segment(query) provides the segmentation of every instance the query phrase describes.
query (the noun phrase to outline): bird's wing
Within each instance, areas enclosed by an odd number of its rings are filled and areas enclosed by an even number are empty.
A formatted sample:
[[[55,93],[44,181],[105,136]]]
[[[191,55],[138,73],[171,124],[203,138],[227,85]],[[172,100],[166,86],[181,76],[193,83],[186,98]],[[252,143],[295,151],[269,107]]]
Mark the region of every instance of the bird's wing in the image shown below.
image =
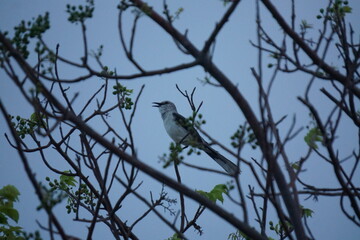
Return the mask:
[[[191,140],[191,143],[188,145],[192,145],[194,146],[198,145],[202,145],[204,140],[201,137],[192,124],[189,120],[185,118],[181,115],[177,113],[173,113],[173,116],[175,121],[178,125],[182,127],[188,132],[189,132],[189,136]],[[189,138],[187,137],[186,137],[187,139]]]
[[[178,125],[182,127],[189,133],[189,137],[186,136],[184,140],[183,144],[188,145],[202,149],[204,151],[222,167],[225,171],[231,175],[234,175],[240,173],[240,171],[237,165],[232,162],[212,148],[210,146],[205,140],[203,140],[190,121],[181,115],[177,113],[173,113],[173,116],[175,121]]]

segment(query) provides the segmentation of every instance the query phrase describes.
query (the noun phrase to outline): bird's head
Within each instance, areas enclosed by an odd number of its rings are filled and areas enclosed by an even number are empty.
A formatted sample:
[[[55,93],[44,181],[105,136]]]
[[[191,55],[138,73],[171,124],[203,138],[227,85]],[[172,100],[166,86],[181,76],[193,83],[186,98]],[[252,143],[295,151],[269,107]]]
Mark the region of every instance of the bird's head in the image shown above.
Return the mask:
[[[153,102],[153,107],[158,107],[160,112],[162,115],[169,111],[173,112],[174,110],[176,113],[177,109],[176,111],[176,107],[173,102],[167,101],[163,101],[161,102]]]

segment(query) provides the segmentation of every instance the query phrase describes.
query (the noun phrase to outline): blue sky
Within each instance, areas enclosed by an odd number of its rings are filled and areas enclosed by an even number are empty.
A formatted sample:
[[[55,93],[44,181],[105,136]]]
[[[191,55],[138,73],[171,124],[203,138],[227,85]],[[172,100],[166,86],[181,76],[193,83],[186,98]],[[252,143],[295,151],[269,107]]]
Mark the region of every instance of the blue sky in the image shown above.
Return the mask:
[[[162,169],[157,157],[168,151],[170,140],[163,127],[160,115],[150,104],[155,101],[170,100],[176,104],[179,112],[188,117],[192,113],[185,100],[175,88],[175,84],[188,91],[197,88],[195,98],[196,103],[204,102],[201,111],[207,121],[204,129],[223,144],[230,146],[230,137],[245,119],[230,97],[223,89],[204,85],[197,79],[203,79],[206,75],[200,66],[192,69],[166,75],[123,81],[121,83],[138,92],[142,84],[146,84],[134,123],[134,135],[139,158],[148,164],[163,171],[170,176],[174,176],[173,169]],[[218,66],[238,87],[258,115],[258,93],[256,81],[251,74],[250,67],[257,67],[257,51],[251,46],[249,41],[256,41],[255,10],[254,1],[243,0],[217,39],[214,60]],[[44,39],[53,49],[59,42],[61,55],[79,63],[83,50],[79,25],[69,24],[65,10],[67,1],[49,1],[1,0],[0,5],[0,30],[10,30],[23,19],[28,20],[46,11],[50,11],[51,29],[44,35]],[[130,73],[135,70],[127,61],[121,49],[117,27],[117,1],[96,1],[94,17],[87,22],[87,31],[90,49],[96,50],[100,44],[104,45],[103,63],[120,73]],[[135,56],[146,70],[162,68],[193,60],[178,51],[171,38],[145,16],[140,19],[135,46]],[[0,138],[0,187],[7,184],[14,184],[21,192],[20,201],[17,205],[20,212],[20,225],[30,231],[38,228],[34,220],[37,219],[46,224],[44,212],[36,212],[37,199],[24,171],[16,151],[9,146],[4,138]],[[172,0],[167,3],[174,11],[183,6],[184,11],[174,25],[182,32],[188,29],[188,37],[196,46],[200,48],[226,9],[220,1],[199,0],[195,1],[188,0],[180,1]],[[297,118],[297,127],[305,127],[310,121],[307,109],[295,98],[302,95],[311,76],[304,74],[297,73],[289,75],[281,74],[276,79],[270,99],[275,119],[288,115],[280,134],[285,134],[293,116]],[[326,198],[320,197],[318,202],[310,200],[304,201],[305,196],[301,196],[302,204],[316,213],[309,221],[316,239],[353,239],[360,234],[360,230],[342,215],[337,198]],[[1,99],[12,115],[30,116],[33,111],[20,95],[21,94],[0,69],[1,86],[0,91]],[[184,184],[194,189],[209,190],[216,184],[227,182],[228,178],[194,170],[181,166]],[[323,187],[336,186],[333,178],[326,173],[332,168],[314,155],[306,165],[307,170],[303,175],[307,182]],[[205,211],[198,221],[206,233],[202,239],[225,239],[234,229],[209,211]],[[316,35],[316,28],[322,24],[316,17],[320,8],[325,7],[321,1],[304,0],[297,3],[298,24],[304,19],[315,26],[311,33]],[[134,229],[141,239],[165,239],[172,235],[172,231],[161,224],[155,233],[153,223],[159,219],[152,215]],[[338,147],[344,156],[358,147],[356,135],[352,126],[345,119],[341,124],[341,129]],[[79,92],[80,96],[75,102],[75,107],[79,109],[87,98],[103,83],[101,79],[94,78],[88,81],[72,85],[68,95]],[[316,83],[311,92],[312,101],[316,104],[324,115],[331,109],[331,105],[319,91],[320,87],[328,87],[328,83],[320,81]],[[288,154],[295,162],[306,153],[307,147],[302,137],[307,133],[303,131],[287,148]],[[146,208],[131,197],[127,202],[127,207],[118,212],[130,221],[136,219]],[[41,162],[38,155],[30,154],[29,159],[38,180],[43,180],[47,176],[56,177]],[[262,8],[262,23],[277,41],[282,38],[281,31],[267,11]],[[155,182],[142,173],[138,179],[144,182],[139,191],[149,198],[149,191],[156,195],[161,190],[161,184]],[[211,159],[203,154],[199,156],[191,156],[186,161],[203,166],[219,169]],[[356,1],[349,1],[354,11],[348,16],[358,34],[360,3]],[[80,223],[64,224],[66,231],[80,237],[86,232],[85,224]],[[64,65],[58,65],[61,78],[71,78],[81,74],[78,70]],[[240,178],[244,190],[249,185],[255,185],[253,177],[247,168],[243,168]],[[290,17],[290,3],[278,0],[274,2],[288,20]],[[58,159],[54,153],[49,152],[50,161],[60,169],[66,170],[67,166]],[[246,147],[242,156],[247,159],[260,157],[259,152]],[[65,221],[71,221],[72,217],[66,214],[63,206],[58,206],[55,210],[57,215]],[[121,132],[120,115],[116,113],[109,118],[109,122]],[[229,211],[242,216],[240,209],[232,205],[228,199],[223,205]],[[124,21],[126,25],[125,32],[131,27],[132,14],[126,14]],[[335,66],[338,62],[336,53],[332,51],[327,60]],[[161,12],[162,1],[149,1],[150,5]],[[100,225],[95,231],[95,236],[102,236],[108,230]],[[188,233],[189,239],[201,239],[191,229]],[[0,124],[0,134],[8,132],[7,126]],[[187,200],[189,208],[196,209],[197,205],[191,200]],[[270,79],[272,71],[265,71],[266,81]],[[264,55],[264,65],[273,60]],[[255,227],[254,213],[250,211],[250,218]],[[171,197],[177,197],[176,193],[168,189]],[[91,126],[101,129],[96,122],[91,122]],[[109,99],[109,105],[114,104],[116,99]],[[34,62],[36,56],[30,56],[29,61]],[[276,222],[276,217],[271,214],[272,221]],[[81,0],[73,4],[82,4]],[[111,196],[116,199],[116,192]],[[45,240],[47,235],[43,233]]]

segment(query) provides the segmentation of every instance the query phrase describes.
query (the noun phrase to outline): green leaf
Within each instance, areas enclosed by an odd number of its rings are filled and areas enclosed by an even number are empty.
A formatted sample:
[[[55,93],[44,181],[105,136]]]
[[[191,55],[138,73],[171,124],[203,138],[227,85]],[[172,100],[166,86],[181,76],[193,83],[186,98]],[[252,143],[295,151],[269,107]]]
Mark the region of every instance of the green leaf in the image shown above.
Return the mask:
[[[46,118],[45,115],[40,113],[35,112],[33,113],[32,113],[30,117],[30,121],[37,125],[38,126],[42,128],[46,127],[46,123],[41,119],[45,119]]]
[[[307,217],[312,217],[312,215],[314,212],[314,211],[308,208],[306,208],[302,206],[300,206],[304,217],[309,218]]]
[[[210,192],[206,192],[201,190],[196,190],[199,194],[207,198],[213,202],[215,203],[218,200],[223,203],[224,197],[223,199],[223,194],[228,192],[227,186],[224,184],[219,184],[215,186]]]
[[[19,218],[19,214],[17,210],[12,207],[12,204],[7,204],[0,206],[0,212],[6,215],[10,218],[16,222],[18,222]]]
[[[234,233],[229,234],[228,238],[226,239],[231,240],[251,240],[251,238],[250,238],[245,234],[239,230],[238,230]]]
[[[179,238],[177,233],[175,233],[172,237],[165,239],[168,240],[181,240],[183,239]]]
[[[4,186],[1,190],[0,188],[0,199],[6,199],[13,202],[16,201],[18,201],[18,197],[20,194],[16,187],[12,185],[6,185],[8,186]]]
[[[39,113],[37,113],[35,112],[31,114],[30,119],[30,120],[34,122],[38,122],[39,120]],[[40,117],[41,119],[41,116]]]
[[[299,170],[300,165],[299,167],[299,161],[292,163],[291,166],[293,169],[298,170]]]
[[[8,224],[6,216],[2,213],[0,211],[0,224]]]
[[[72,186],[76,186],[77,181],[75,179],[73,176],[61,175],[60,177],[60,181],[66,184],[67,185]],[[69,171],[65,171],[65,173],[70,173]]]
[[[10,226],[9,230],[10,230],[14,232],[20,232],[22,229],[22,227],[16,226]],[[22,237],[21,239],[23,239]]]
[[[311,129],[310,130],[304,138],[305,142],[309,145],[308,146],[314,149],[317,149],[318,147],[316,143],[317,142],[322,142],[323,140],[323,138],[320,129],[317,127],[315,127]]]
[[[216,185],[210,193],[211,194],[212,194],[216,202],[216,200],[218,200],[222,202],[222,204],[224,199],[223,196],[224,192],[226,195],[227,191],[227,186],[224,184],[219,184],[217,185]]]
[[[200,190],[196,190],[196,192],[205,197],[210,199],[209,194],[210,193]]]
[[[301,28],[305,30],[305,29],[309,29],[313,28],[313,25],[308,23],[306,20],[302,20],[300,26]]]
[[[22,232],[22,228],[17,226],[11,226],[7,227],[3,226],[0,226],[0,233],[2,233],[0,237],[1,240],[25,240],[25,238],[18,235]]]
[[[312,217],[312,215],[313,211],[310,209],[303,209],[303,214],[304,212],[305,217]]]
[[[351,13],[352,12],[352,8],[349,6],[344,6],[343,9],[344,12],[347,13]]]

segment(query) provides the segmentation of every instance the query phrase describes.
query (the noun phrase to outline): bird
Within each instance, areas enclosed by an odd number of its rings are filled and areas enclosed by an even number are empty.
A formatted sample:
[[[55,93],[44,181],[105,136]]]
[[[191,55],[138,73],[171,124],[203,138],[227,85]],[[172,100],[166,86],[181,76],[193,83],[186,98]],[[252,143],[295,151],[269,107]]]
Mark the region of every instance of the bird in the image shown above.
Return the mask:
[[[233,176],[238,174],[240,172],[238,166],[229,160],[211,147],[199,134],[192,124],[189,124],[189,121],[177,112],[175,104],[169,101],[164,101],[160,102],[153,102],[153,106],[158,108],[162,118],[166,131],[173,141],[178,144],[182,144],[186,146],[191,146],[199,149],[203,151],[220,165],[228,174]]]

